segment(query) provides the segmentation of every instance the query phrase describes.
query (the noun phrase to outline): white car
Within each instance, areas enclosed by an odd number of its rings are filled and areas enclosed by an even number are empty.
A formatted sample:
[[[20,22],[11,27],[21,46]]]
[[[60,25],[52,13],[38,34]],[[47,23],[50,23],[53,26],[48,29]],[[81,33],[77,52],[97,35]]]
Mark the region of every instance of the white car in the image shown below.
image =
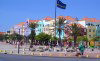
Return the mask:
[[[40,48],[36,49],[36,51],[43,52],[44,52],[44,51],[43,47],[38,47]]]
[[[75,49],[71,48],[66,49],[67,52],[75,52]]]

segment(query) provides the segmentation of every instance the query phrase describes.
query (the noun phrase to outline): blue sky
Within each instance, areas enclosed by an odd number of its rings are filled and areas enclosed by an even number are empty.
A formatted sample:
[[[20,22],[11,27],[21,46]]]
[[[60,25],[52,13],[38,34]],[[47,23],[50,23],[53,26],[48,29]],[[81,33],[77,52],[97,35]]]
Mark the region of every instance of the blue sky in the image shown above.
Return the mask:
[[[0,0],[0,31],[6,31],[10,29],[10,28],[16,24],[20,23],[18,22],[24,22],[27,18],[34,19],[32,20],[36,19],[38,20],[47,16],[50,16],[54,18],[54,12],[55,4],[55,0]],[[100,20],[100,6],[99,8],[100,4],[100,0],[60,0],[63,2],[67,4],[67,6],[65,10],[57,8],[57,16],[61,15],[66,16],[78,17],[79,19],[82,18],[86,16],[92,18],[96,18]]]

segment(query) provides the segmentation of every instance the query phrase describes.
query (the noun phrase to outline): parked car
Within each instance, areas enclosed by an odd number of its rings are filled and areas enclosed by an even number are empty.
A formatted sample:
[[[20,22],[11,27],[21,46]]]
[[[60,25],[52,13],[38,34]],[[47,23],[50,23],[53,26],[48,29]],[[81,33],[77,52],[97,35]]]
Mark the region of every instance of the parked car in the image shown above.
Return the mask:
[[[30,48],[30,51],[36,51],[36,49],[34,48]]]
[[[71,48],[67,48],[66,51],[69,52],[75,52],[75,49]]]
[[[40,48],[36,49],[36,51],[42,52],[46,51],[42,48],[44,47],[38,47]]]

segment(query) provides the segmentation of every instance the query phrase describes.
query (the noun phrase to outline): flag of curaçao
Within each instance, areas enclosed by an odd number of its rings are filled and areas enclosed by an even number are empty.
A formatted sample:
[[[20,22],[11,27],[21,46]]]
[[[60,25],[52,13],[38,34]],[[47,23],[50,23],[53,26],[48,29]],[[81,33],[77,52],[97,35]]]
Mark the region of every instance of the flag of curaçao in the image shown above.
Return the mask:
[[[61,8],[62,9],[66,9],[66,4],[63,3],[59,0],[57,0],[57,7]]]

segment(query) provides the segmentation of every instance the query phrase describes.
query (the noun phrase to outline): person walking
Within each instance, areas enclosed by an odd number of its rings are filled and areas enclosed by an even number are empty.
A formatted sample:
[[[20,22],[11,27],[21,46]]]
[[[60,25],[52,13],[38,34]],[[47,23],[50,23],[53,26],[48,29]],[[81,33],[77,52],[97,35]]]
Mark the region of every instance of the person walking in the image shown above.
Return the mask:
[[[79,46],[79,50],[82,56],[84,53],[85,47],[83,43],[82,42]]]

